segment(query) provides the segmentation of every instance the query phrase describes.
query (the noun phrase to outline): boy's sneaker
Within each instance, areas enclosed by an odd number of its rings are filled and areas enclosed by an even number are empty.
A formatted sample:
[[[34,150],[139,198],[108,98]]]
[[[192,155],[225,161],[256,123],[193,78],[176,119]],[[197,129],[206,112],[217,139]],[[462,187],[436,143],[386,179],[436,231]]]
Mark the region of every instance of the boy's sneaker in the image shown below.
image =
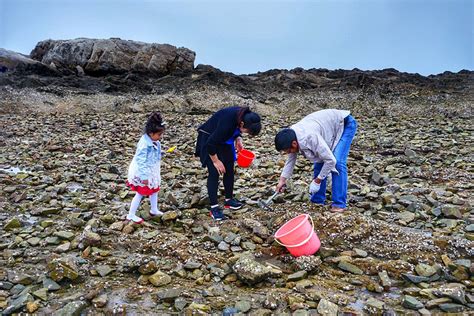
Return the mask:
[[[213,219],[217,221],[221,221],[221,220],[225,219],[225,217],[221,208],[217,206],[218,207],[211,208],[210,215]]]
[[[235,199],[231,199],[226,201],[225,200],[224,208],[228,209],[232,209],[236,210],[242,208],[243,205],[244,204]]]

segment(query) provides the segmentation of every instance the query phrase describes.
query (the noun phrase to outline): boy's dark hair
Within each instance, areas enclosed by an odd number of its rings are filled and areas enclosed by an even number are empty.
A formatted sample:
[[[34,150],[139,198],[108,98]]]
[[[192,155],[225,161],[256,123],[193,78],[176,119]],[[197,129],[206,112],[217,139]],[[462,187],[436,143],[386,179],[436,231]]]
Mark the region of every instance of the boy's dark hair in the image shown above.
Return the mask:
[[[145,128],[144,130],[146,134],[161,132],[165,130],[165,126],[163,122],[161,114],[158,112],[153,112],[149,117],[146,123]]]
[[[275,137],[275,147],[277,151],[281,151],[289,149],[291,146],[293,141],[297,141],[297,139],[296,134],[294,130],[290,128],[285,128],[281,130],[280,130]]]
[[[259,134],[261,130],[261,119],[259,115],[257,113],[253,112],[247,112],[242,116],[243,127],[249,130],[249,134],[252,136],[255,136]]]

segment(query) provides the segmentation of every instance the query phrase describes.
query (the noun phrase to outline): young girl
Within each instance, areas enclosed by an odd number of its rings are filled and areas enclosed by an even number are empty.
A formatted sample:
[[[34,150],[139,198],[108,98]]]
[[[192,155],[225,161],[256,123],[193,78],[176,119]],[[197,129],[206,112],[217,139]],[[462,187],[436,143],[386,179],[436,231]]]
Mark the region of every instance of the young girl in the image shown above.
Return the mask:
[[[151,208],[150,213],[151,216],[162,215],[163,213],[158,210],[158,192],[160,189],[161,177],[160,173],[161,151],[161,145],[159,141],[165,131],[165,127],[160,113],[154,112],[149,117],[145,125],[144,134],[140,139],[133,159],[129,167],[128,174],[127,184],[136,194],[131,203],[129,214],[127,216],[127,220],[139,224],[143,223],[143,219],[137,216],[136,212],[144,195],[149,196]]]

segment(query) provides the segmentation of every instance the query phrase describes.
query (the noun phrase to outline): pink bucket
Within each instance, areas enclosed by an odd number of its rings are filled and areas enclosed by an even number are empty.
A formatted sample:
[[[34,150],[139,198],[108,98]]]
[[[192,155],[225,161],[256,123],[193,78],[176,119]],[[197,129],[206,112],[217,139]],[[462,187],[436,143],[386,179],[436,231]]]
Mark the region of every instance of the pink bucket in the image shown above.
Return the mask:
[[[295,257],[312,255],[318,251],[320,247],[320,241],[314,229],[314,224],[310,214],[302,214],[290,220],[278,229],[275,235],[275,240],[281,245],[287,248],[288,251]],[[310,219],[311,223],[307,220]]]

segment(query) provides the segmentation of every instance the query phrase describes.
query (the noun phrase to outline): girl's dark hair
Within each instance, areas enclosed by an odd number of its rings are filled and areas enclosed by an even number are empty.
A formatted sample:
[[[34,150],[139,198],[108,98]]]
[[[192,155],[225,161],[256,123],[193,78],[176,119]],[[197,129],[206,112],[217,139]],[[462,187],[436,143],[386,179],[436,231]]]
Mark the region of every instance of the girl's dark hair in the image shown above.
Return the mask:
[[[146,123],[145,128],[144,130],[146,134],[161,132],[165,130],[165,126],[164,126],[161,114],[158,112],[153,112],[149,117]]]

